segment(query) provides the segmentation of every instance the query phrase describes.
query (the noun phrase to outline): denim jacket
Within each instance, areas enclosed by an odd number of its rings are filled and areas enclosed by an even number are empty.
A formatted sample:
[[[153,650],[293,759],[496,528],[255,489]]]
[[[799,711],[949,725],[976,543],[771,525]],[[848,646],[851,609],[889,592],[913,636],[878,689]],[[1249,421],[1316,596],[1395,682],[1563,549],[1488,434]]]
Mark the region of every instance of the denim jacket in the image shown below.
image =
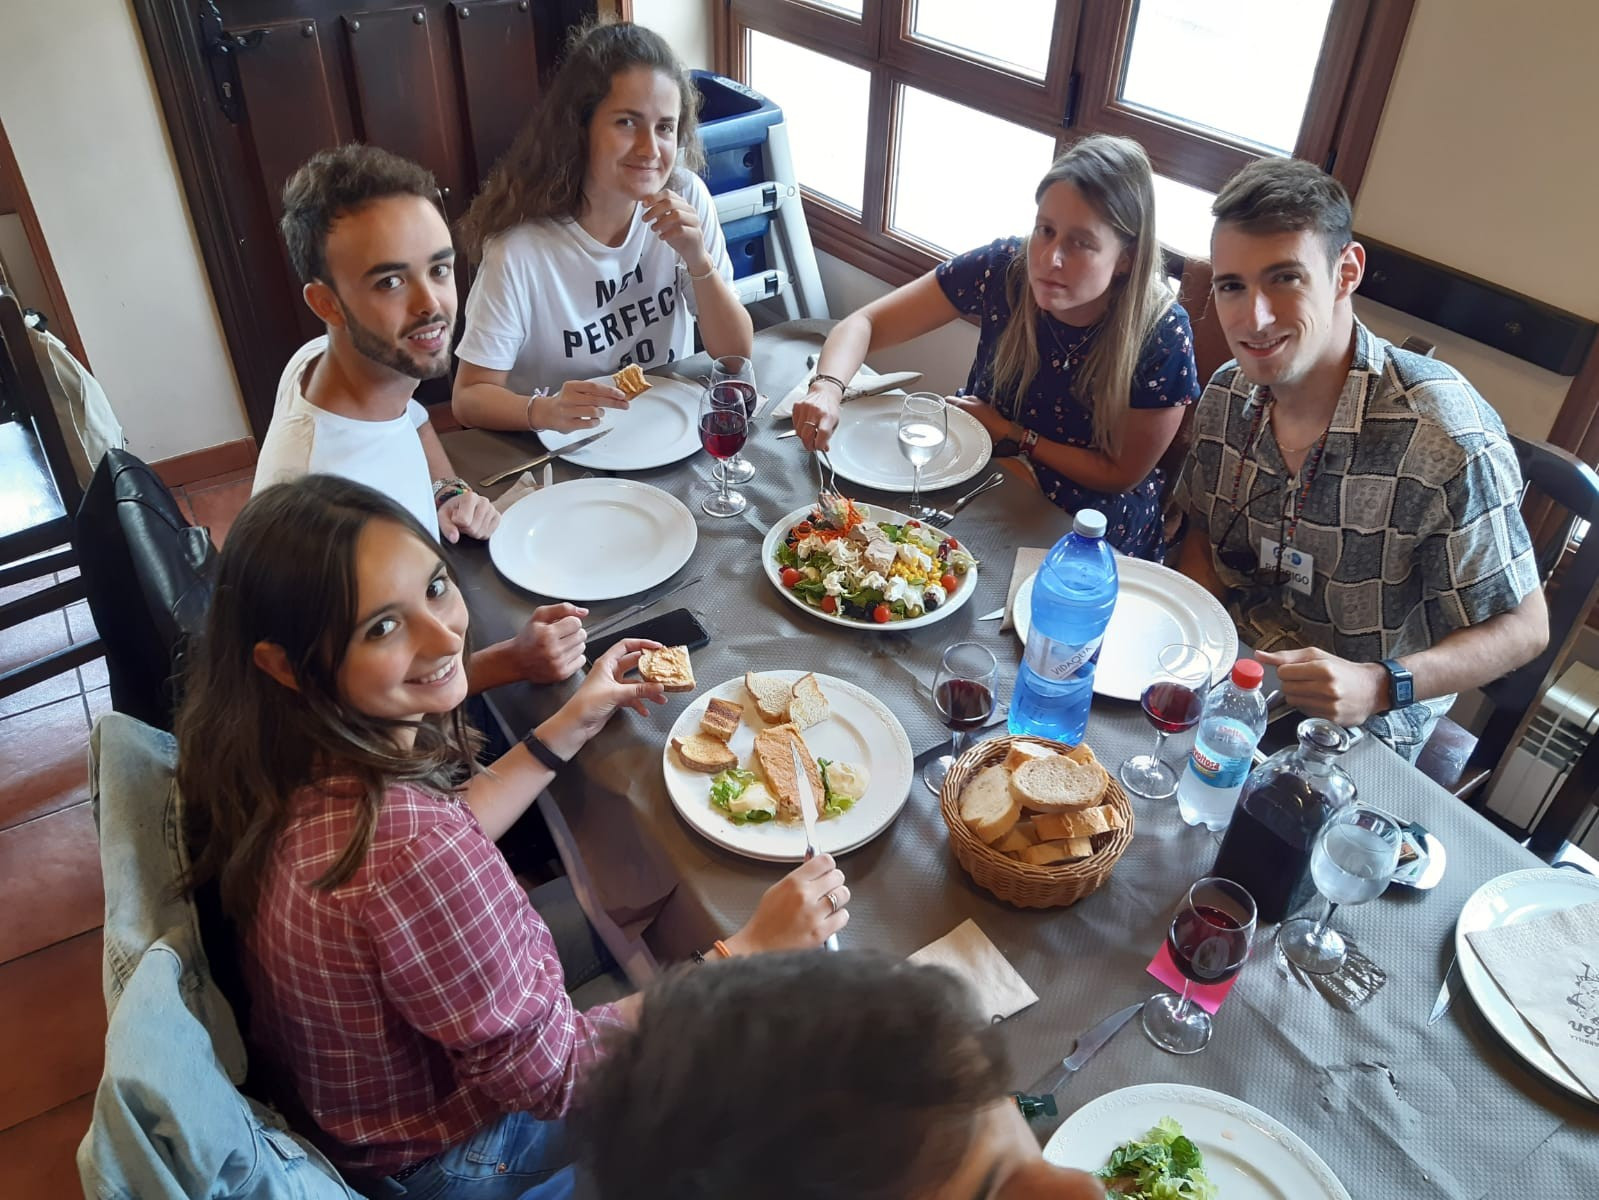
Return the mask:
[[[90,1129],[78,1148],[77,1161],[85,1195],[96,1200],[212,1198],[322,1200],[359,1200],[318,1151],[288,1130],[277,1113],[238,1092],[247,1067],[244,1045],[230,1008],[209,973],[193,904],[171,897],[170,886],[187,864],[174,779],[175,740],[119,713],[99,720],[91,737],[91,786],[100,835],[106,904],[103,980],[108,1016],[104,1075],[97,1090]]]

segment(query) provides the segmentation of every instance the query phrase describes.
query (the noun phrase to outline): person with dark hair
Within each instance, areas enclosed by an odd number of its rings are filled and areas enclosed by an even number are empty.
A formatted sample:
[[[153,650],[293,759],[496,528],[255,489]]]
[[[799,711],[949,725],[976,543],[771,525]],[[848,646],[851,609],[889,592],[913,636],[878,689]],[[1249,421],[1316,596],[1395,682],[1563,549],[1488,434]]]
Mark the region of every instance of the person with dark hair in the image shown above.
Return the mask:
[[[604,378],[635,362],[647,372],[693,353],[695,324],[711,356],[751,354],[753,325],[733,290],[731,265],[710,192],[694,172],[704,159],[695,127],[700,94],[666,42],[647,28],[627,23],[598,23],[579,28],[535,112],[471,206],[461,229],[469,254],[482,259],[468,300],[452,406],[464,424],[500,429],[580,430],[598,424],[603,408],[628,408],[627,397]]]
[[[1098,135],[1079,140],[1055,161],[1036,188],[1037,219],[1027,238],[1005,238],[958,256],[846,317],[828,336],[806,395],[794,408],[794,426],[806,447],[827,449],[839,416],[843,390],[870,352],[909,341],[967,316],[979,319],[978,349],[963,394],[951,401],[982,422],[995,442],[995,455],[1020,459],[1048,498],[1069,513],[1088,506],[1106,514],[1108,540],[1125,555],[1160,560],[1166,547],[1159,513],[1166,475],[1157,465],[1180,428],[1185,407],[1200,394],[1189,319],[1162,275],[1150,163],[1142,148],[1130,139]]]
[[[664,701],[662,685],[623,678],[653,642],[628,638],[601,656],[568,701],[486,769],[474,767],[474,738],[463,717],[468,611],[436,540],[410,513],[372,489],[333,476],[312,475],[264,490],[244,507],[220,555],[208,626],[177,723],[178,779],[193,856],[186,888],[215,895],[234,932],[248,1007],[245,1031],[254,1064],[339,1169],[361,1179],[364,1194],[499,1198],[568,1195],[567,1149],[558,1123],[599,1052],[599,1033],[636,1019],[636,996],[582,1013],[573,1009],[549,931],[492,843],[618,710]],[[725,942],[727,955],[818,946],[847,922],[848,889],[830,857],[822,854],[769,888],[749,923]]]
[[[1175,498],[1190,520],[1178,567],[1227,603],[1243,638],[1277,669],[1286,702],[1307,714],[1366,728],[1413,762],[1458,691],[1486,683],[1532,659],[1548,642],[1548,617],[1530,538],[1519,511],[1521,483],[1517,457],[1497,413],[1456,369],[1378,338],[1354,315],[1353,298],[1363,276],[1366,252],[1353,237],[1350,199],[1339,181],[1305,161],[1267,158],[1241,169],[1215,198],[1212,253],[1214,308],[1235,358],[1213,376],[1196,412],[1192,450]]]
[[[980,1013],[966,984],[942,968],[916,965],[863,950],[827,955],[785,954],[679,969],[648,988],[636,1029],[609,1039],[607,1056],[591,1075],[571,1122],[579,1157],[578,1194],[588,1200],[726,1200],[733,1197],[796,1200],[1100,1200],[1105,1192],[1092,1175],[1047,1164],[1008,1090],[1009,1068],[1000,1032]]]

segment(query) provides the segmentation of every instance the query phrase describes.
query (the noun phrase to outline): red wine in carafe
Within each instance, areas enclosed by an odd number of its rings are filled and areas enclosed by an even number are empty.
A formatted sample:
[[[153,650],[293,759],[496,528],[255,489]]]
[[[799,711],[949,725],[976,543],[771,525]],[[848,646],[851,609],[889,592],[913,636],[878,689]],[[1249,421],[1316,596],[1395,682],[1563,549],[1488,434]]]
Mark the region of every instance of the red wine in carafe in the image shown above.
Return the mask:
[[[1246,783],[1211,873],[1236,881],[1255,898],[1259,924],[1278,923],[1305,905],[1316,893],[1309,871],[1312,842],[1333,808],[1300,778],[1280,774],[1252,791]]]

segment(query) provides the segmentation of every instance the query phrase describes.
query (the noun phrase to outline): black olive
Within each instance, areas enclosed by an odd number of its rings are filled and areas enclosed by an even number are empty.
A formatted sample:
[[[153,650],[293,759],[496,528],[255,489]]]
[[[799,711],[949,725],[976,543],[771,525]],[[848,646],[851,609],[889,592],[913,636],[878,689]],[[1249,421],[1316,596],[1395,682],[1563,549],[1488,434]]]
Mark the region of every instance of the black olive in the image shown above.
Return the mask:
[[[933,611],[939,607],[939,602],[936,596],[929,594],[924,597],[924,611],[929,612]]]

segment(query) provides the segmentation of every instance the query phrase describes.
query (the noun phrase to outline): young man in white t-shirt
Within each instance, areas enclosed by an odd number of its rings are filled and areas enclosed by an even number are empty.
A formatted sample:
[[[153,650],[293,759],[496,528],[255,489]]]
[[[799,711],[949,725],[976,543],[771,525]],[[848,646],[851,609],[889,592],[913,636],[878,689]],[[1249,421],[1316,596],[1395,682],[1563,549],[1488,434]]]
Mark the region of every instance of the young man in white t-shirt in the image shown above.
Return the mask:
[[[459,479],[414,392],[419,380],[446,375],[457,305],[453,240],[433,198],[437,187],[430,172],[376,147],[348,145],[318,153],[295,173],[285,188],[281,226],[308,305],[328,330],[295,353],[282,375],[272,421],[256,467],[255,490],[311,472],[336,474],[370,486],[396,500],[445,541],[488,537],[500,518],[492,504]],[[541,607],[518,637],[475,653],[468,667],[473,691],[521,679],[552,681],[570,676],[582,662],[585,609],[565,604]]]

